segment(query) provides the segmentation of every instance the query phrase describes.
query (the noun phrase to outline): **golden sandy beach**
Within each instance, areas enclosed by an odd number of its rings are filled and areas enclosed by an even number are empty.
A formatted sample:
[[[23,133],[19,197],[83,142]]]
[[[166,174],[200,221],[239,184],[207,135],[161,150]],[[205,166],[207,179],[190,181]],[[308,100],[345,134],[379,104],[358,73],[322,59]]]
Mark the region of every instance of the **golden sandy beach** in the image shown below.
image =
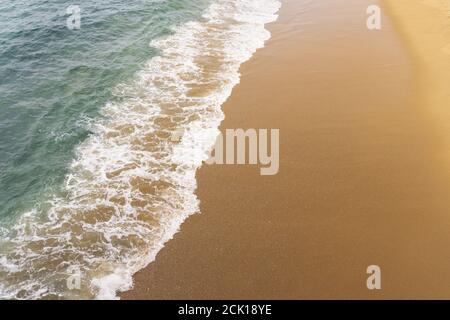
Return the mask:
[[[449,167],[450,161],[450,124],[448,120],[450,116],[450,91],[448,87],[450,80],[450,2],[446,0],[435,0],[407,1],[401,0],[399,1],[385,1],[386,6],[397,25],[399,31],[403,37],[415,66],[415,89],[414,93],[417,106],[423,114],[424,118],[428,118],[432,127],[436,130],[436,142],[441,143],[442,154],[439,159]]]
[[[274,176],[260,176],[258,166],[219,165],[203,166],[198,173],[198,196],[201,202],[201,213],[189,218],[175,237],[160,252],[155,261],[135,275],[134,289],[121,295],[125,299],[319,299],[363,298],[412,299],[450,298],[450,127],[449,123],[450,91],[450,38],[448,1],[386,0],[378,3],[383,11],[381,31],[370,31],[366,28],[367,8],[375,0],[317,1],[284,0],[278,21],[268,26],[273,38],[241,68],[242,79],[223,108],[226,117],[220,128],[280,128],[280,172]],[[369,291],[366,286],[366,267],[379,264],[382,272],[382,290]]]

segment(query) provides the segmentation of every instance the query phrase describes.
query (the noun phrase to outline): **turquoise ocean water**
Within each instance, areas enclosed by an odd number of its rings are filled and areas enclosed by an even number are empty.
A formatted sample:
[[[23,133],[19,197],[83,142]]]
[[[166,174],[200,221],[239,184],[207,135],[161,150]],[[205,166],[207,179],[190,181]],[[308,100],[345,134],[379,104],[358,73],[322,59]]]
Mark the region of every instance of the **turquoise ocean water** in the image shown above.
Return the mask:
[[[100,110],[112,96],[112,89],[120,83],[126,83],[149,58],[158,54],[158,50],[149,46],[150,41],[170,34],[172,27],[200,17],[211,0],[127,1],[85,1],[80,3],[81,30],[69,30],[66,21],[70,16],[65,13],[72,1],[58,1],[28,0],[24,1],[0,1],[0,8],[0,222],[4,223],[32,208],[47,194],[51,194],[62,182],[69,169],[70,162],[74,155],[74,147],[89,136],[89,122],[100,116]]]
[[[154,260],[157,253],[190,214],[198,212],[195,173],[214,143],[223,114],[220,107],[239,80],[239,68],[270,36],[264,25],[275,20],[280,3],[275,0],[199,0],[79,1],[81,29],[69,29],[67,8],[75,3],[64,0],[0,1],[0,298],[39,299],[113,299],[117,292],[131,289],[133,274]]]

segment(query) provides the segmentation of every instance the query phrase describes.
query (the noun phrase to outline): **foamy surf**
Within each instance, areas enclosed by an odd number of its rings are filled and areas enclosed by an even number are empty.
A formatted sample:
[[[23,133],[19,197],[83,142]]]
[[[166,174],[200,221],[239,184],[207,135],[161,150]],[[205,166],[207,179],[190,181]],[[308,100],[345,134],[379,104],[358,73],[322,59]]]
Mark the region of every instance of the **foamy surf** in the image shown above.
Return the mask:
[[[153,261],[165,243],[173,237],[187,217],[199,211],[199,202],[195,194],[196,186],[195,173],[207,156],[219,133],[218,128],[223,118],[221,106],[230,95],[233,87],[239,82],[239,66],[253,55],[271,37],[264,25],[275,20],[281,2],[274,0],[217,0],[207,9],[201,21],[187,23],[175,29],[173,35],[150,44],[162,51],[161,55],[151,59],[130,84],[118,86],[115,90],[116,100],[107,104],[103,109],[105,120],[91,124],[93,133],[78,149],[62,192],[32,211],[24,214],[11,230],[2,231],[0,259],[0,298],[37,299],[116,299],[117,293],[132,288],[132,275]],[[78,276],[70,270],[79,270],[80,288],[67,288],[68,277]]]

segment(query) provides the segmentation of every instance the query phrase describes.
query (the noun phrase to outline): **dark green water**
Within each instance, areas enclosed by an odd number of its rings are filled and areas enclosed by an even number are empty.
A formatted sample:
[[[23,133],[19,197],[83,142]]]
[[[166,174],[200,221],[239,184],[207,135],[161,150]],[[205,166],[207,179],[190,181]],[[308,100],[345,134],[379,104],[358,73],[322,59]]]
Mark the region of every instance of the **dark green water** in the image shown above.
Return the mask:
[[[99,116],[99,111],[112,96],[111,91],[118,83],[126,83],[139,68],[151,57],[159,53],[149,45],[150,41],[169,34],[172,26],[197,19],[210,0],[174,0],[160,1],[154,0],[134,1],[100,0],[79,2],[81,25],[79,30],[68,29],[66,9],[73,1],[22,0],[18,1],[0,1],[0,221],[6,222],[40,204],[41,199],[57,191],[67,172],[74,148],[90,134],[89,123]]]

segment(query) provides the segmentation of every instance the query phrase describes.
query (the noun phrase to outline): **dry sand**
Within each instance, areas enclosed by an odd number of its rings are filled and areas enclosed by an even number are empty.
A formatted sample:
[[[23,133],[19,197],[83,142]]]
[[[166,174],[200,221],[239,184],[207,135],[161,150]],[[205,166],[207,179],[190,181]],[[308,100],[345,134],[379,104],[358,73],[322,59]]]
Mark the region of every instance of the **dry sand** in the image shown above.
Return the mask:
[[[269,27],[274,37],[242,69],[242,81],[224,107],[226,118],[221,128],[280,128],[280,173],[275,176],[260,176],[258,166],[204,166],[198,173],[198,191],[202,213],[189,218],[175,237],[158,255],[156,261],[135,276],[135,288],[121,295],[127,299],[246,299],[377,298],[450,298],[450,184],[448,164],[443,158],[448,133],[444,120],[435,115],[446,113],[434,105],[440,106],[448,95],[443,92],[431,101],[429,88],[442,88],[444,79],[435,79],[422,56],[428,53],[420,51],[409,28],[424,19],[417,4],[414,18],[402,11],[411,1],[386,0],[383,10],[383,27],[381,31],[369,31],[366,27],[366,8],[374,0],[318,1],[285,0],[280,13],[280,19]],[[374,263],[382,268],[382,290],[370,292],[366,287],[366,267]],[[431,68],[447,67],[443,62]]]

